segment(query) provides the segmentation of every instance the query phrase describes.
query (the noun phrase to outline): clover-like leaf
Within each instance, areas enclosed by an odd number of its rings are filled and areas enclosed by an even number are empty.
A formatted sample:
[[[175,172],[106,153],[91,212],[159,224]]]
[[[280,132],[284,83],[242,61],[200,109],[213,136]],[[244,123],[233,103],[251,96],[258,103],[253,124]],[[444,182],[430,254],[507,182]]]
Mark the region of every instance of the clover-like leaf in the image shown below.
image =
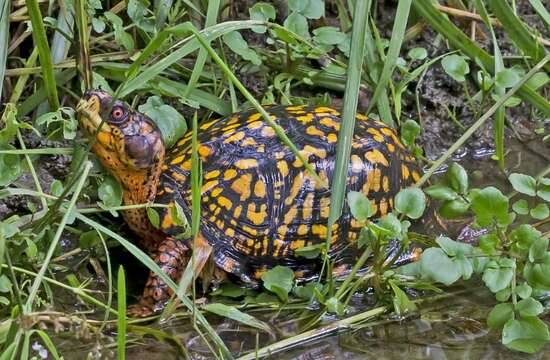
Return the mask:
[[[395,208],[398,212],[403,214],[407,216],[412,219],[417,219],[421,217],[424,212],[426,205],[426,199],[424,194],[421,189],[415,188],[407,188],[402,190],[396,195],[395,200]]]
[[[294,281],[294,272],[290,268],[278,265],[269,270],[262,275],[263,284],[264,288],[271,292],[276,294],[281,301],[288,301],[288,294],[292,289]]]

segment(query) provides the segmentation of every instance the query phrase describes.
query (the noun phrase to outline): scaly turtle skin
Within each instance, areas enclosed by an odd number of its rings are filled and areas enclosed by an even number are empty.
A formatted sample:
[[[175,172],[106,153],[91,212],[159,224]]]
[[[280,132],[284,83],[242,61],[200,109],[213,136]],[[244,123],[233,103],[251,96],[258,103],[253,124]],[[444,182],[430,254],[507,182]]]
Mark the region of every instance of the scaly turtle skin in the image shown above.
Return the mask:
[[[199,145],[198,152],[202,162],[201,217],[199,244],[199,267],[203,266],[210,253],[217,267],[247,283],[256,283],[267,269],[280,265],[292,267],[299,278],[306,278],[318,271],[319,261],[297,257],[296,250],[325,241],[331,193],[313,178],[256,111],[246,111],[201,125],[198,136]],[[138,204],[152,201],[169,205],[178,204],[190,222],[191,206],[191,133],[187,134],[171,149],[165,151],[159,130],[150,119],[101,91],[91,91],[85,95],[78,108],[82,125],[89,135],[96,134],[92,147],[100,161],[123,184],[125,204]],[[400,190],[413,184],[420,178],[413,158],[408,154],[392,129],[379,122],[357,114],[346,191],[361,191],[370,199],[376,218],[391,212],[394,197]],[[302,106],[272,106],[265,108],[270,116],[286,133],[323,181],[330,183],[334,166],[340,121],[339,112],[330,107]],[[154,257],[159,266],[175,280],[189,259],[189,244],[177,238],[185,229],[176,225],[169,207],[160,211],[160,229],[153,228],[143,208],[123,212],[125,221],[141,239],[141,243]],[[330,256],[341,264],[353,264],[357,252],[353,245],[364,224],[353,219],[346,203],[339,219],[332,229]],[[152,273],[139,306],[134,313],[143,315],[160,310],[170,294],[167,286]]]

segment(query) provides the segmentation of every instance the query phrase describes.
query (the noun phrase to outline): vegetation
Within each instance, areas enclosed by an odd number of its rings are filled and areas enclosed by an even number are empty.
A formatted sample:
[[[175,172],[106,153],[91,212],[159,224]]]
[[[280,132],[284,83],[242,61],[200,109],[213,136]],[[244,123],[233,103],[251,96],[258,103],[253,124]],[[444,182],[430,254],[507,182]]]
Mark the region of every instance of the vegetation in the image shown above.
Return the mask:
[[[477,0],[376,2],[368,0],[288,0],[273,2],[173,0],[58,0],[10,0],[0,4],[0,96],[2,100],[0,131],[0,359],[72,358],[59,347],[62,329],[74,339],[93,338],[93,344],[82,353],[125,356],[145,336],[170,345],[184,358],[194,357],[187,342],[149,320],[183,319],[213,358],[256,359],[299,346],[322,335],[385,324],[421,313],[432,300],[455,297],[457,283],[478,293],[477,278],[495,297],[486,325],[510,350],[536,354],[550,341],[546,303],[550,289],[550,163],[530,175],[512,165],[510,140],[520,137],[515,116],[527,116],[529,137],[548,150],[550,16],[542,1]],[[159,125],[166,143],[171,145],[187,131],[194,132],[193,199],[199,199],[201,178],[196,139],[198,124],[254,106],[287,145],[298,154],[291,138],[268,118],[263,103],[341,105],[343,123],[335,167],[329,223],[336,221],[346,201],[357,221],[370,220],[357,241],[361,253],[352,270],[342,278],[333,278],[333,263],[327,255],[328,243],[299,250],[303,258],[324,258],[323,272],[317,280],[298,284],[289,268],[278,266],[262,275],[262,291],[254,291],[229,282],[205,294],[193,281],[193,266],[188,266],[177,285],[133,242],[119,215],[123,209],[121,185],[102,170],[79,131],[74,108],[83,91],[100,86],[152,118]],[[417,186],[398,193],[394,211],[381,219],[372,219],[370,201],[361,192],[344,193],[356,111],[398,128],[403,143],[427,168]],[[131,287],[137,276],[128,276],[130,265],[121,260],[120,252],[129,252],[143,267],[160,274],[176,295],[160,316],[143,321],[125,317],[126,306],[133,302]],[[478,172],[451,160],[457,152],[490,123],[493,150],[492,159],[509,184],[498,183],[490,172],[479,187]],[[411,231],[414,222],[434,215],[444,225],[460,219],[484,233],[466,242],[457,240],[450,230],[440,237]],[[464,102],[438,104],[447,116],[441,119],[419,94],[435,70]],[[421,145],[440,140],[423,136],[431,130],[425,120],[431,111],[443,127],[451,127],[450,146],[425,153]],[[247,345],[244,349],[229,347],[217,325],[221,318],[241,325]],[[274,332],[268,321],[285,312],[291,312],[299,330],[287,337]],[[398,259],[420,243],[425,247],[419,260],[401,267]],[[188,237],[198,234],[199,204],[195,201]],[[143,204],[153,225],[159,223],[158,204]],[[358,310],[352,304],[357,294],[368,294],[370,305]]]

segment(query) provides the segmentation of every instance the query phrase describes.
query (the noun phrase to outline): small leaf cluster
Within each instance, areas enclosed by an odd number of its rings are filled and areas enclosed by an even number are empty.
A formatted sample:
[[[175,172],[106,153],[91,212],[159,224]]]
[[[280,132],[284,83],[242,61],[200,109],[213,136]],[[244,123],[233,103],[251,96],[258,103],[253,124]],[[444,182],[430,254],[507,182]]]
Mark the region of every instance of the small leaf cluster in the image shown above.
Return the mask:
[[[546,203],[537,205],[529,211],[526,200],[515,201],[511,211],[509,198],[496,188],[468,189],[468,177],[464,169],[457,164],[452,164],[440,182],[427,188],[426,193],[442,203],[438,210],[445,217],[454,217],[470,211],[475,217],[474,226],[485,229],[486,233],[479,238],[479,244],[475,246],[455,241],[447,237],[439,237],[436,243],[440,246],[426,249],[419,262],[408,266],[407,273],[447,285],[453,284],[460,279],[467,280],[477,273],[490,291],[494,293],[499,304],[494,307],[488,318],[488,325],[492,328],[502,330],[502,343],[511,349],[529,353],[535,353],[550,340],[550,334],[547,326],[539,317],[543,310],[543,306],[537,299],[537,295],[550,290],[550,253],[548,249],[549,238],[527,222],[514,225],[517,215],[530,215],[535,219],[548,218],[548,207]],[[530,176],[522,174],[511,174],[509,179],[516,192],[548,202],[548,179],[543,178],[537,180]]]

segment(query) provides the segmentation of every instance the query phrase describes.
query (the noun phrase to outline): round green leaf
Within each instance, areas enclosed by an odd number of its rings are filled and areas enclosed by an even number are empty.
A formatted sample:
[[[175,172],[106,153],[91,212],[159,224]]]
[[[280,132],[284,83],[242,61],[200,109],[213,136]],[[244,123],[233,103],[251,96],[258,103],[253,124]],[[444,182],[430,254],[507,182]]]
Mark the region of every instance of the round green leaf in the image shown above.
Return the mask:
[[[350,191],[347,196],[348,202],[349,207],[353,217],[359,221],[364,221],[368,219],[372,214],[372,209],[370,201],[363,193],[355,191]]]
[[[445,72],[454,79],[459,82],[465,82],[465,77],[470,71],[469,66],[464,57],[456,54],[452,54],[445,57],[442,61],[442,65]]]
[[[513,268],[509,267],[501,267],[500,264],[495,261],[492,261],[487,265],[483,274],[482,279],[488,288],[494,293],[504,289],[504,288],[508,287],[512,279],[514,273]]]
[[[302,15],[296,12],[291,13],[284,22],[284,27],[289,30],[303,37],[308,38],[309,36],[308,26],[307,19]]]
[[[513,319],[514,313],[514,306],[510,303],[502,303],[496,305],[490,312],[488,316],[487,321],[488,326],[494,329],[498,329],[502,328],[507,321]]]
[[[252,49],[248,45],[246,41],[239,32],[233,31],[226,34],[222,37],[225,44],[235,53],[241,56],[245,60],[249,61],[255,65],[260,65],[262,62],[258,54]]]
[[[521,77],[517,72],[512,69],[508,68],[507,68],[498,72],[495,77],[495,84],[503,88],[508,88],[512,87],[518,83],[521,79]]]
[[[13,154],[0,154],[0,186],[6,186],[10,184],[14,181],[18,179],[22,172],[20,159],[19,155]],[[10,145],[6,145],[1,147],[0,149],[9,150],[16,149]]]
[[[543,220],[549,217],[550,215],[550,211],[548,205],[544,203],[540,203],[535,207],[530,210],[530,215],[534,218],[539,220]]]
[[[533,297],[529,297],[519,301],[516,306],[516,309],[522,317],[537,316],[543,312],[544,308],[542,304],[538,301],[532,298]]]
[[[267,21],[271,19],[275,19],[276,15],[276,11],[274,7],[268,3],[260,2],[253,5],[249,10],[250,19],[253,20],[263,21]],[[267,27],[263,26],[255,26],[251,29],[257,33],[265,33]]]
[[[424,189],[424,192],[432,198],[436,200],[455,200],[458,196],[457,192],[447,186],[443,184],[435,184]]]
[[[543,321],[536,317],[524,317],[518,320],[512,319],[507,322],[504,326],[502,334],[502,342],[507,348],[532,354],[540,350],[550,339],[550,334],[547,326]]]
[[[428,54],[426,49],[422,47],[417,47],[410,50],[409,51],[407,55],[411,60],[422,60],[426,58]]]
[[[471,205],[460,198],[454,200],[446,201],[439,207],[438,211],[444,218],[451,219],[458,217],[466,213]]]
[[[456,163],[452,163],[446,172],[445,176],[445,180],[452,189],[461,194],[465,194],[467,192],[469,184],[467,172],[460,164]]]
[[[441,248],[428,248],[423,253],[420,260],[421,273],[429,279],[442,283],[446,285],[450,285],[457,281],[462,275],[462,271],[446,254]]]
[[[531,196],[536,196],[536,180],[532,177],[528,175],[522,174],[514,173],[509,176],[509,180],[515,190],[521,193]]]
[[[526,215],[529,213],[528,204],[526,200],[525,199],[521,199],[517,201],[512,205],[513,212],[514,211],[518,214],[522,215]]]
[[[395,209],[400,213],[404,214],[409,217],[413,219],[417,219],[421,217],[425,209],[426,205],[426,199],[424,194],[421,189],[415,188],[407,188],[402,190],[396,195],[395,200]]]
[[[507,197],[501,193],[501,191],[494,187],[487,187],[478,191],[471,191],[471,209],[476,215],[476,223],[482,227],[487,227],[493,224],[494,220],[499,226],[506,226],[510,224],[512,219],[510,217],[508,213],[508,205],[509,201]]]
[[[266,272],[262,275],[263,285],[267,290],[272,292],[276,294],[282,301],[288,301],[288,294],[292,289],[294,281],[294,272],[290,268],[278,265],[272,269]]]
[[[537,196],[549,202],[550,202],[550,179],[546,178],[542,178],[541,180],[540,178],[537,188],[538,188],[537,192]]]

